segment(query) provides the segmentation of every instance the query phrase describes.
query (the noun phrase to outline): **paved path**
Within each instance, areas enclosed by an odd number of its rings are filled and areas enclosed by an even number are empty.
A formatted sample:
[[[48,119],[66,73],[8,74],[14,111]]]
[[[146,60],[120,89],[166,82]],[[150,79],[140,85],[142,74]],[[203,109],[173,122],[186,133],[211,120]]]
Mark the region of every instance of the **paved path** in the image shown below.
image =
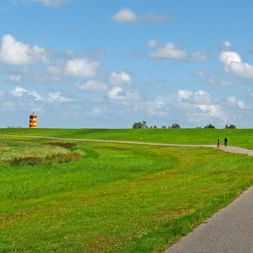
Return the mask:
[[[89,142],[108,143],[130,144],[135,145],[144,145],[155,146],[176,147],[198,147],[209,148],[213,148],[221,150],[225,152],[241,154],[245,154],[248,155],[253,156],[253,150],[251,150],[243,148],[230,146],[227,147],[221,146],[218,149],[216,145],[192,144],[177,144],[161,143],[147,142],[133,141],[113,140],[105,140],[95,139],[75,138],[56,137],[52,136],[37,136],[22,135],[24,136],[18,135],[14,135],[0,134],[0,137],[4,138],[5,137],[25,138],[42,139],[58,140],[69,141]]]
[[[253,253],[253,187],[251,187],[232,203],[217,213],[205,223],[199,226],[192,232],[183,238],[174,245],[168,249],[165,253]]]

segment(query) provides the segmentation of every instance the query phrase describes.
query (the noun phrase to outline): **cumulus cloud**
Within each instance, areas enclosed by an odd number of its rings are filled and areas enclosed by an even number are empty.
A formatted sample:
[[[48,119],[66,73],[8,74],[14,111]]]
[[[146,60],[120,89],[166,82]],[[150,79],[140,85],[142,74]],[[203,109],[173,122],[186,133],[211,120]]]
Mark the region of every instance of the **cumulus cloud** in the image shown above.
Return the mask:
[[[14,65],[24,65],[31,64],[35,62],[46,62],[47,60],[47,53],[45,49],[37,46],[25,44],[25,43],[18,41],[11,35],[7,34],[2,37],[1,41],[0,50],[0,62],[5,64]]]
[[[85,58],[73,58],[75,59],[68,60],[66,64],[66,74],[71,76],[82,77],[92,77],[96,75],[97,73],[97,68],[99,65],[97,62],[91,61]]]
[[[186,116],[190,117],[188,118],[198,115],[198,117],[203,118],[209,117],[217,119],[224,120],[225,116],[224,112],[222,111],[221,107],[207,92],[200,90],[193,92],[189,90],[179,90],[176,96],[178,100],[184,107],[189,114]]]
[[[109,79],[109,82],[111,86],[124,86],[132,84],[133,81],[131,75],[127,72],[123,71],[118,73],[116,72],[112,72]]]
[[[86,82],[78,86],[78,88],[82,91],[84,91],[89,92],[87,91],[95,92],[104,91],[107,87],[108,86],[104,83],[99,81],[94,80],[90,80]]]
[[[241,57],[239,53],[230,49],[230,46],[229,48],[222,50],[221,54],[220,55],[220,61],[224,66],[226,71],[240,77],[248,79],[253,79],[253,64],[250,64],[242,61]]]
[[[123,87],[115,86],[108,90],[107,94],[109,98],[113,100],[122,102],[123,104],[127,104],[131,101],[137,101],[141,99],[141,95],[136,90],[132,90],[124,89]]]
[[[177,95],[178,99],[180,100],[185,99],[189,99],[192,95],[193,94],[192,91],[186,90],[178,90]]]
[[[183,48],[173,43],[169,42],[163,47],[157,49],[148,56],[153,59],[168,59],[175,60],[194,61],[198,61],[206,59],[206,54],[201,52],[197,52],[189,53]]]
[[[244,109],[246,108],[244,101],[237,99],[237,97],[233,96],[228,96],[226,100],[228,105],[235,108]]]
[[[114,21],[118,23],[128,23],[147,22],[168,22],[172,19],[166,15],[160,15],[153,13],[141,16],[142,15],[137,15],[134,11],[128,8],[123,8],[118,11],[118,12],[114,14],[112,18],[113,20]]]
[[[133,11],[127,8],[123,8],[117,12],[112,18],[115,22],[122,23],[126,23],[137,22],[139,18],[138,17]]]
[[[141,94],[139,92],[134,86],[133,80],[131,75],[127,72],[125,71],[121,71],[123,72],[112,72],[110,75],[108,84],[107,95],[108,98],[113,101],[119,102],[125,105],[130,105],[128,104],[134,101],[136,102],[141,100],[142,98]]]
[[[22,87],[19,86],[15,87],[15,89],[11,92],[14,97],[16,97],[20,98],[24,96],[25,95],[32,96],[30,97],[34,98],[34,100],[38,101],[42,101],[43,99],[38,93],[34,91],[30,91]]]

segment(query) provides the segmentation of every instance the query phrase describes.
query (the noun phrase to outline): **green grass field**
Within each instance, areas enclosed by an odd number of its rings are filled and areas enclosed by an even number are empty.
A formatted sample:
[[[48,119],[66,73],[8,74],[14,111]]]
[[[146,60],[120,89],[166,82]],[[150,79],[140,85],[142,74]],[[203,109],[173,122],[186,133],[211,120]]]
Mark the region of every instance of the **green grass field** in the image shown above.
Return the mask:
[[[218,138],[223,142],[224,137],[228,137],[230,145],[239,146],[253,149],[253,129],[1,129],[0,134],[31,135],[52,136],[72,138],[85,138],[109,140],[118,140],[145,141],[166,143],[193,144],[216,144]]]
[[[0,252],[32,253],[37,252],[74,252],[160,252],[191,230],[219,209],[231,201],[253,183],[253,157],[226,153],[213,149],[156,147],[151,146],[101,143],[92,143],[57,141],[38,139],[30,139],[0,136]],[[162,130],[158,129],[130,130],[64,130],[38,129],[34,130],[18,129],[1,129],[0,134],[60,136],[60,137],[134,140],[175,143],[215,143],[217,138],[227,136],[233,145],[252,147],[251,138],[253,130],[218,130],[200,129]]]

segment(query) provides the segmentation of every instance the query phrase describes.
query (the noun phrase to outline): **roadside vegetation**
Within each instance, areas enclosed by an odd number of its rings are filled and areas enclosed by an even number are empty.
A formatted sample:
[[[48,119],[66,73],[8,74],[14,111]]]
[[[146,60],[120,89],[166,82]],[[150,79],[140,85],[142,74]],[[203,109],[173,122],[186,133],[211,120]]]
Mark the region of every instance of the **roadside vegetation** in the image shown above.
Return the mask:
[[[69,142],[57,140],[27,139],[5,137],[0,145],[3,154],[7,150],[0,160],[0,252],[38,253],[51,252],[125,252],[162,252],[165,248],[190,231],[196,226],[219,209],[228,203],[253,183],[253,157],[225,153],[214,149],[156,147],[150,146],[102,143],[86,143],[75,141]],[[120,137],[140,140],[141,136],[140,132],[133,132],[134,136],[130,136],[128,130],[45,130],[27,131],[20,128],[20,132],[12,130],[0,130],[1,134],[32,134],[78,138],[84,137],[116,139]],[[176,132],[167,135],[158,129],[158,133],[153,132],[153,138],[142,131],[145,140],[165,141],[171,134],[171,142],[178,140],[183,141],[183,137],[175,138]],[[28,157],[36,157],[41,159],[39,163],[33,164],[22,162],[17,165],[13,161],[18,158],[24,161]],[[204,140],[203,136],[198,140]]]

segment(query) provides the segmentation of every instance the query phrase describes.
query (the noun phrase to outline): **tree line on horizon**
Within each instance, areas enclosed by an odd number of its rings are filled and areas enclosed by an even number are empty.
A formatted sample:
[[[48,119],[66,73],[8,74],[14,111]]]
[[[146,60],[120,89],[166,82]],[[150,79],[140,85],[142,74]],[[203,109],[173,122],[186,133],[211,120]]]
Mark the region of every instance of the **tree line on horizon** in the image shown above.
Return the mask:
[[[168,126],[163,125],[162,127],[159,127],[155,125],[151,125],[149,126],[146,121],[142,121],[138,122],[134,122],[132,126],[133,129],[141,129],[152,128],[157,129],[155,128],[169,129],[171,128],[176,129],[180,129],[181,127],[179,123],[173,123],[172,125]],[[224,128],[227,129],[236,129],[236,125],[232,124],[226,124]],[[203,128],[215,129],[216,128],[216,126],[210,123],[206,125]],[[198,128],[202,128],[200,127],[195,127]]]

